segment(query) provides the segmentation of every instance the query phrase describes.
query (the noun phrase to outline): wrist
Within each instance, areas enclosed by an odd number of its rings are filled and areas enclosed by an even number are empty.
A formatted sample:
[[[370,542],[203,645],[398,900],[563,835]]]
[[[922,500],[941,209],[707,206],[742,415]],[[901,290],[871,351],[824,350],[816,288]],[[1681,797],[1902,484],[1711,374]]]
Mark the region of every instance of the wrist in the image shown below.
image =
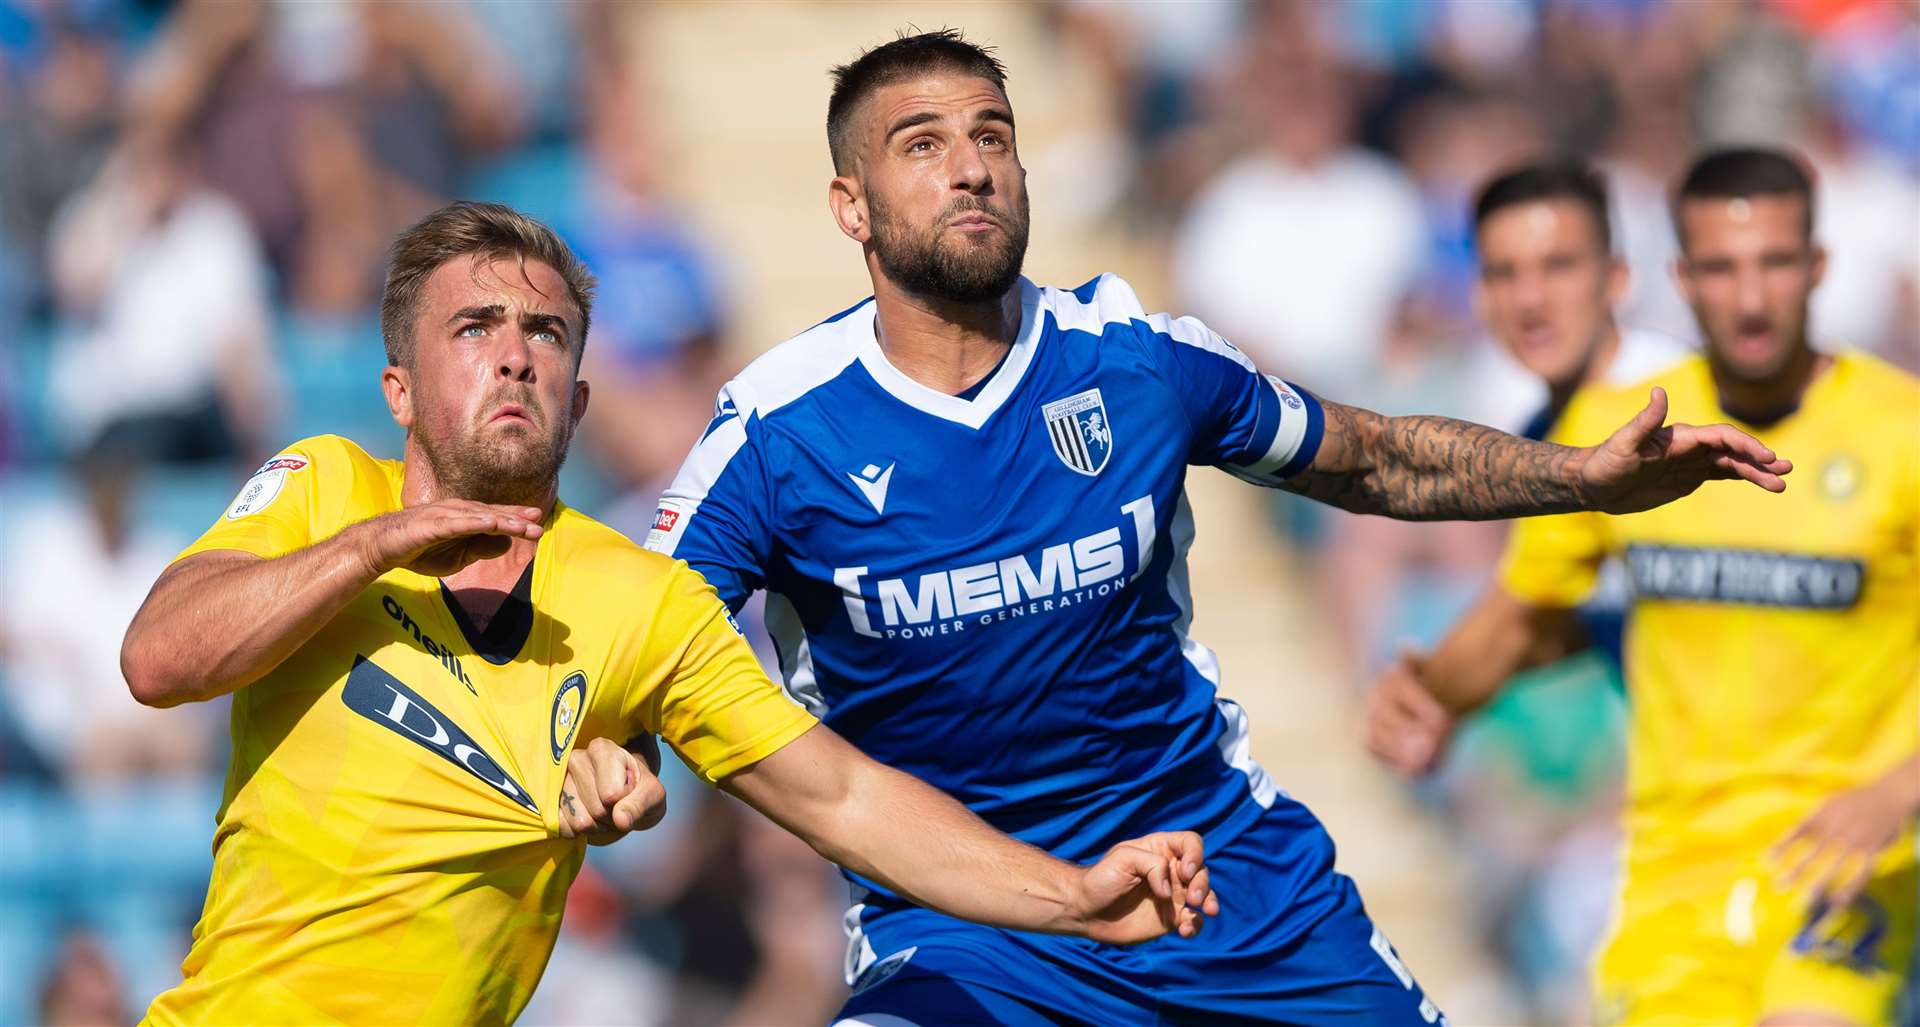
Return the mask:
[[[1895,767],[1880,783],[1903,813],[1909,817],[1920,815],[1920,762],[1908,759]]]
[[[350,567],[363,580],[370,583],[391,569],[380,556],[374,543],[378,533],[376,525],[379,517],[351,525],[342,531],[336,538],[346,549]]]
[[[1562,447],[1567,449],[1565,459],[1560,462],[1564,483],[1580,510],[1594,510],[1594,504],[1585,477],[1585,468],[1599,447]]]

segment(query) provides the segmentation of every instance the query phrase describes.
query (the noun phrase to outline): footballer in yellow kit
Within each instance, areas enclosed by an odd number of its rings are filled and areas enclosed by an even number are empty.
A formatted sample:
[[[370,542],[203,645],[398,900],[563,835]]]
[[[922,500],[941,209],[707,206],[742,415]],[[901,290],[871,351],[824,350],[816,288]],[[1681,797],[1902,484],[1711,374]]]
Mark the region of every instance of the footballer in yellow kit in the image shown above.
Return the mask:
[[[575,738],[662,735],[710,782],[769,754],[811,727],[815,721],[769,684],[711,588],[683,563],[663,558],[558,502],[522,581],[486,633],[473,632],[439,580],[403,569],[387,572],[270,675],[232,697],[234,753],[216,833],[214,874],[181,985],[159,997],[147,1015],[156,1023],[507,1022],[525,1004],[544,969],[584,847],[559,835],[555,802]],[[225,548],[275,558],[329,537],[348,525],[399,509],[404,468],[335,435],[299,442],[262,466],[223,518],[180,556]]]
[[[1628,516],[1571,514],[1519,523],[1501,574],[1502,587],[1518,598],[1546,606],[1576,605],[1591,590],[1601,557],[1623,553],[1634,595],[1625,656],[1631,704],[1624,888],[1613,935],[1598,964],[1599,1007],[1627,1022],[1752,1022],[1764,1009],[1831,1009],[1859,1023],[1887,1023],[1908,966],[1915,930],[1915,850],[1911,840],[1885,850],[1862,897],[1819,923],[1807,894],[1779,886],[1770,851],[1831,795],[1865,784],[1910,759],[1920,741],[1920,381],[1866,354],[1843,353],[1810,385],[1797,412],[1769,427],[1740,426],[1798,461],[1800,478],[1787,493],[1752,503],[1745,491],[1710,482],[1686,501]],[[1555,441],[1590,443],[1641,403],[1645,386],[1581,393],[1567,411]],[[1695,356],[1660,377],[1676,419],[1692,422],[1735,420],[1719,408],[1706,359]]]
[[[1798,158],[1776,149],[1734,148],[1702,155],[1682,181],[1672,209],[1681,251],[1676,277],[1705,337],[1703,352],[1632,388],[1592,387],[1574,395],[1552,437],[1576,445],[1605,435],[1609,419],[1636,408],[1657,385],[1677,422],[1729,420],[1796,464],[1788,491],[1758,500],[1714,481],[1668,506],[1620,516],[1567,514],[1516,523],[1498,578],[1429,655],[1409,654],[1378,680],[1368,699],[1368,740],[1381,759],[1408,773],[1431,769],[1460,717],[1488,702],[1514,673],[1585,645],[1573,611],[1594,587],[1603,560],[1620,559],[1632,593],[1624,656],[1630,714],[1623,884],[1611,935],[1595,963],[1596,1020],[1632,1024],[1885,1025],[1895,1023],[1915,944],[1915,819],[1920,816],[1920,380],[1862,352],[1821,353],[1807,339],[1807,310],[1827,257],[1815,240],[1812,181]]]
[[[387,407],[407,432],[403,461],[377,461],[341,437],[308,438],[264,463],[211,530],[163,572],[127,631],[120,662],[134,698],[161,708],[232,694],[233,755],[214,841],[214,875],[181,982],[150,1005],[151,1024],[510,1023],[527,1003],[552,950],[584,840],[638,829],[660,813],[658,784],[617,741],[660,734],[700,773],[842,865],[942,913],[1008,929],[1071,934],[1114,945],[1193,933],[1217,910],[1197,833],[1159,832],[1123,842],[1082,868],[1005,837],[931,786],[874,762],[815,721],[768,680],[712,589],[684,564],[649,552],[557,501],[558,470],[590,394],[577,369],[589,322],[593,276],[547,227],[497,204],[455,203],[431,214],[396,240],[382,302]]]

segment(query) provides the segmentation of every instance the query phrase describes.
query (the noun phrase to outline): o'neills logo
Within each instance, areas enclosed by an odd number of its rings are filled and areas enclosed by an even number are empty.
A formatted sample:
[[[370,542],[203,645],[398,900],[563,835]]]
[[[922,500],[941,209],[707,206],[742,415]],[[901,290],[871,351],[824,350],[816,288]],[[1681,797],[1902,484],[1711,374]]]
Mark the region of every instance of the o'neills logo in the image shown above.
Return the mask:
[[[1824,610],[1848,610],[1858,602],[1864,585],[1865,564],[1856,560],[1762,551],[1675,546],[1633,545],[1627,548],[1627,561],[1636,597],[1672,601],[1702,602]]]

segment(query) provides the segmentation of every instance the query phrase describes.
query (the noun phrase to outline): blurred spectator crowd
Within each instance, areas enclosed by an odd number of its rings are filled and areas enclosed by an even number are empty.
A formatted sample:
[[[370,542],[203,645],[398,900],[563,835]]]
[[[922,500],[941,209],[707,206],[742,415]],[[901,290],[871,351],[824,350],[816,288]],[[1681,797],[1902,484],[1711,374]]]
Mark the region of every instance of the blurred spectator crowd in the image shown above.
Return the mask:
[[[128,698],[116,662],[120,636],[158,571],[219,509],[243,474],[287,439],[333,431],[393,457],[401,444],[374,384],[383,361],[376,314],[386,244],[397,230],[450,198],[498,199],[549,221],[602,280],[586,368],[595,406],[562,487],[570,502],[640,538],[661,488],[705,423],[715,388],[768,339],[733,338],[740,293],[661,175],[658,102],[633,57],[649,8],[617,3],[0,0],[0,646],[0,1024],[128,1022],[173,981],[203,894],[226,739],[222,707],[148,711]],[[1635,274],[1621,324],[1691,339],[1695,328],[1670,281],[1666,188],[1701,146],[1742,140],[1791,144],[1819,170],[1818,233],[1833,255],[1813,313],[1816,343],[1865,346],[1911,368],[1920,363],[1920,5],[1890,0],[1350,0],[1322,3],[1059,1],[1031,6],[1030,41],[1084,64],[1107,105],[1086,120],[1109,128],[1077,202],[1165,255],[1165,306],[1202,317],[1272,372],[1376,410],[1443,413],[1517,429],[1545,393],[1487,339],[1468,302],[1475,273],[1469,202],[1479,182],[1515,162],[1554,153],[1590,157],[1609,173],[1620,248]],[[679,772],[666,781],[674,811],[660,829],[591,853],[550,970],[525,1023],[816,1023],[837,1004],[839,884],[810,851]],[[1623,701],[1616,670],[1598,656],[1559,667],[1486,714],[1422,798],[1474,855],[1481,922],[1463,926],[1500,955],[1515,1004],[1535,1023],[1579,1020],[1583,961],[1605,920]],[[1430,643],[1486,579],[1502,537],[1496,525],[1404,525],[1276,501],[1274,543],[1298,548],[1350,657],[1333,679],[1361,683],[1405,642]],[[876,7],[870,38],[846,41],[847,57],[911,19]],[[796,328],[843,297],[784,314]]]

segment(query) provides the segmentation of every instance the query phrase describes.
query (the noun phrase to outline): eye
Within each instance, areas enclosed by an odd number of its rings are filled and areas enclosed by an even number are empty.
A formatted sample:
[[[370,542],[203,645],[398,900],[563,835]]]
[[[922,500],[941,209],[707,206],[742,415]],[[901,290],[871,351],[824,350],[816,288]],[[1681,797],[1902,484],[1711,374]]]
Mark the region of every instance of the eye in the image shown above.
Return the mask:
[[[920,137],[910,142],[907,148],[907,153],[912,153],[923,152],[932,148],[933,143],[931,139],[924,137]]]
[[[996,132],[986,132],[981,135],[978,140],[978,146],[996,148],[1004,147],[1005,142],[1002,136]]]
[[[551,329],[543,329],[536,329],[531,335],[537,340],[559,344],[561,340],[557,332]]]
[[[485,334],[486,328],[484,325],[476,323],[464,326],[456,333],[458,337],[478,337]]]

